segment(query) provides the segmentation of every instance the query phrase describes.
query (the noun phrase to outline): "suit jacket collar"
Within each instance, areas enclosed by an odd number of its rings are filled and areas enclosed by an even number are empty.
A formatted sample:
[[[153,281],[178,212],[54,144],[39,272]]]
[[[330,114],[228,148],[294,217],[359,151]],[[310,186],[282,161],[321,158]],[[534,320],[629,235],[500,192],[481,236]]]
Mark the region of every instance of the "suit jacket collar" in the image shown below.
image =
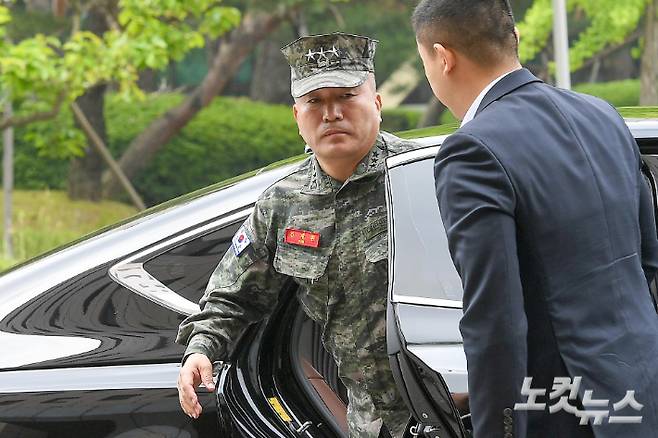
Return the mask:
[[[476,112],[475,117],[483,111],[487,106],[506,95],[523,86],[529,83],[538,82],[542,82],[539,78],[535,77],[529,70],[523,68],[512,72],[503,78],[491,88],[485,96],[479,106]]]

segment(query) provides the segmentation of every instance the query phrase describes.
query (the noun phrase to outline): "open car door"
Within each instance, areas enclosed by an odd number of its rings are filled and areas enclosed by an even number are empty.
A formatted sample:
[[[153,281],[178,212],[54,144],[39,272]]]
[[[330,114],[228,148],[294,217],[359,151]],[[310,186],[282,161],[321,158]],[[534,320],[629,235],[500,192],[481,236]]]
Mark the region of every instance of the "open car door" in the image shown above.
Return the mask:
[[[387,203],[389,218],[389,293],[387,323],[388,352],[393,373],[401,393],[419,424],[412,430],[412,434],[436,438],[460,438],[470,436],[468,414],[458,411],[450,393],[467,393],[466,361],[458,325],[462,312],[462,285],[449,254],[446,237],[435,201],[433,173],[433,163],[438,147],[429,147],[390,157],[387,161]]]

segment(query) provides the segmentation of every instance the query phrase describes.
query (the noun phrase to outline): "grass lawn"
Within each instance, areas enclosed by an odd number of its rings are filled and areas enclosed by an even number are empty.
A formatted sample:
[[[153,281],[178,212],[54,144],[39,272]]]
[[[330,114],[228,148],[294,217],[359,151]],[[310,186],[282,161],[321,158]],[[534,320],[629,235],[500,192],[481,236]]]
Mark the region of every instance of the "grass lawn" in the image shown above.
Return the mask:
[[[137,210],[132,206],[116,202],[106,201],[97,203],[86,201],[70,201],[64,192],[56,191],[15,191],[13,195],[13,233],[14,259],[7,258],[4,249],[4,235],[2,241],[2,254],[0,258],[0,271],[5,270],[15,264],[23,261],[78,238],[105,226],[135,214]],[[0,199],[4,206],[4,198],[0,192]]]

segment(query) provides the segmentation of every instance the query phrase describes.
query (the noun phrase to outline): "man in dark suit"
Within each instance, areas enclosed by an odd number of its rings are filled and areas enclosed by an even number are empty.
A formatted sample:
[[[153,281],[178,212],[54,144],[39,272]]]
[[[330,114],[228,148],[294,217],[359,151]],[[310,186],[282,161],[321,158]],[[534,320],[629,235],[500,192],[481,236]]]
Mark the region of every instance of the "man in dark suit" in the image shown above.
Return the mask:
[[[436,95],[464,124],[443,143],[435,162],[436,192],[452,256],[464,286],[464,314],[460,324],[468,365],[470,403],[476,438],[547,437],[658,437],[658,320],[648,286],[658,268],[658,244],[651,197],[642,170],[637,144],[617,112],[602,100],[548,86],[520,66],[517,53],[518,39],[507,0],[423,0],[416,9],[413,19],[420,53],[428,79]],[[560,387],[560,376],[576,382],[560,397],[550,397],[551,389]],[[526,376],[533,378],[531,387],[522,386]]]

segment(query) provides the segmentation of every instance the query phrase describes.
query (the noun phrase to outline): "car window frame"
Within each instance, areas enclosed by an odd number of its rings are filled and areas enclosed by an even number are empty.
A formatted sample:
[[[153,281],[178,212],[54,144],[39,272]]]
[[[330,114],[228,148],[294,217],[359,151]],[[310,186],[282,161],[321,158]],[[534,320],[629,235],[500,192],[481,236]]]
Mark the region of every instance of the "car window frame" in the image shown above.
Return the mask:
[[[389,284],[388,291],[390,302],[398,304],[408,304],[437,307],[459,309],[463,308],[463,304],[462,300],[457,300],[405,295],[400,295],[395,293],[395,251],[396,247],[395,240],[395,219],[392,211],[388,211],[389,227],[388,240],[388,264]],[[390,170],[403,166],[409,165],[421,161],[432,159],[436,156],[441,144],[448,136],[440,136],[436,137],[425,138],[418,141],[423,147],[389,157],[386,161],[386,188],[387,205],[393,205],[392,196],[392,182],[390,178]]]
[[[252,212],[254,207],[251,205],[222,216],[203,225],[174,236],[142,250],[113,264],[108,270],[108,274],[113,281],[133,292],[157,304],[180,314],[187,316],[200,311],[199,305],[167,287],[144,268],[144,264],[151,259],[186,243],[214,232],[223,227],[230,226],[238,222],[244,221]]]

